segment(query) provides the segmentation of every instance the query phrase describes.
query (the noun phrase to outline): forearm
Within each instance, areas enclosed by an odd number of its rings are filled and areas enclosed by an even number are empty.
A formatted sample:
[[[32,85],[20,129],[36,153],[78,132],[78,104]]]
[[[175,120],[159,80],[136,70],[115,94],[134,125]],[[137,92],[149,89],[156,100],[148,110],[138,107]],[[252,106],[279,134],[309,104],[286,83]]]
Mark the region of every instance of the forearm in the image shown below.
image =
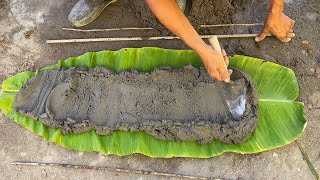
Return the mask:
[[[282,13],[284,8],[284,0],[270,0],[270,13]]]
[[[223,80],[226,82],[230,82],[230,75],[226,67],[228,64],[228,58],[225,52],[222,55],[216,51],[204,42],[200,37],[178,6],[175,0],[145,0],[148,5],[153,13],[159,20],[163,24],[170,30],[175,34],[181,38],[185,43],[199,54],[206,69],[210,76],[218,80]]]
[[[159,21],[163,24],[171,31],[183,40],[187,45],[193,49],[199,54],[201,54],[204,49],[206,49],[206,44],[200,37],[178,6],[175,0],[146,0],[146,2],[153,13],[159,20]]]

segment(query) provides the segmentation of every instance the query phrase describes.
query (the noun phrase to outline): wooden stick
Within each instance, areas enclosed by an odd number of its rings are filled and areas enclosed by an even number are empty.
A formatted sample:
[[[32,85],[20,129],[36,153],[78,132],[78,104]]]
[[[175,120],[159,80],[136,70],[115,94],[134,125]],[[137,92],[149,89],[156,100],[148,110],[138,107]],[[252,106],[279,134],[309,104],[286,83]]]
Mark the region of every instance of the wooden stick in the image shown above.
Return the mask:
[[[211,179],[215,179],[215,178],[199,176],[185,175],[181,174],[177,174],[160,172],[148,171],[142,170],[126,169],[122,168],[104,167],[98,166],[78,165],[71,164],[55,163],[33,162],[25,161],[24,161],[15,161],[10,164],[14,165],[18,165],[35,166],[49,166],[60,167],[78,169],[83,169],[98,170],[109,171],[125,173],[139,174],[148,175],[162,176],[169,177],[183,178],[194,179],[201,179],[206,180]]]
[[[213,36],[211,37],[210,37],[208,41],[209,41],[209,43],[214,50],[216,50],[221,56],[223,60],[223,58],[223,56],[221,47],[217,36]],[[224,60],[223,61],[225,71],[228,72],[228,69],[226,64]],[[230,83],[230,77],[222,80],[225,81],[223,82]]]
[[[179,37],[173,36],[160,36],[158,37],[129,37],[109,38],[94,38],[74,39],[70,39],[52,40],[48,40],[45,42],[49,44],[66,43],[76,43],[95,42],[105,42],[124,41],[135,41],[154,40],[167,40],[180,39]],[[254,37],[258,34],[231,34],[227,35],[215,35],[216,36],[219,38],[241,38],[250,37]],[[201,38],[206,39],[207,39],[214,35],[200,35]],[[272,35],[267,35],[270,36]]]
[[[68,28],[64,28],[64,27],[61,29],[69,31],[86,32],[99,32],[112,31],[129,30],[152,30],[155,29],[150,27],[142,28],[137,28],[133,27],[125,28],[116,28],[98,29],[84,29]],[[265,25],[262,23],[253,23],[249,24],[223,24],[205,25],[200,25],[200,28],[220,27],[240,26],[258,26]]]
[[[222,50],[217,36],[213,36],[209,38],[209,43],[212,47],[213,49],[219,52],[222,57],[223,55],[222,54]]]

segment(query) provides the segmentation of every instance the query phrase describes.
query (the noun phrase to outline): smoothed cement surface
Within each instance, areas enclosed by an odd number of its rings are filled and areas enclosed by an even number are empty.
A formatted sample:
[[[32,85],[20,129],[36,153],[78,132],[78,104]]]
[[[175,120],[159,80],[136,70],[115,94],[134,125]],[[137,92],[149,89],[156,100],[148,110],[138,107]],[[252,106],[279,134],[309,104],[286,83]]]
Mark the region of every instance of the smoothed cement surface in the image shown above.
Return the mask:
[[[14,105],[17,112],[38,118],[43,122],[51,127],[62,128],[63,133],[82,133],[94,129],[98,134],[107,135],[118,129],[128,131],[143,131],[159,139],[165,140],[188,141],[197,141],[201,143],[210,143],[214,138],[229,143],[241,143],[250,137],[256,126],[257,120],[257,114],[255,96],[255,92],[249,80],[240,73],[234,75],[236,79],[231,84],[219,83],[212,79],[204,69],[197,69],[187,65],[184,69],[159,69],[149,73],[143,73],[123,71],[117,74],[108,69],[100,67],[86,70],[77,68],[43,71],[28,81],[18,94]],[[239,90],[243,91],[248,99],[243,117],[239,120],[234,119],[224,97],[238,97]]]

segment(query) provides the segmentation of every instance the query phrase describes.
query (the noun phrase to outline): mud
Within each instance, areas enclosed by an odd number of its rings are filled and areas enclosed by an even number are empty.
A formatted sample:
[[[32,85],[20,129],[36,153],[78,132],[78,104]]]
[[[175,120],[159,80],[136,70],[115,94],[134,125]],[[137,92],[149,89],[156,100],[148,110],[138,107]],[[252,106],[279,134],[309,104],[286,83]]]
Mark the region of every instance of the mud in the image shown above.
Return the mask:
[[[195,29],[199,32],[200,30],[200,25],[209,24],[232,23],[232,16],[237,10],[241,8],[245,0],[233,1],[235,0],[187,0],[187,7],[191,7],[186,9],[185,14]],[[157,20],[157,19],[152,13],[146,4],[144,0],[129,0],[131,7],[135,13],[138,18],[142,20],[143,24],[148,27],[152,27],[159,31],[161,34],[166,35],[171,34],[169,30]]]
[[[215,139],[230,143],[240,143],[248,139],[256,127],[257,119],[256,101],[254,97],[255,93],[248,79],[239,74],[234,78],[239,78],[230,85],[223,83],[219,86],[203,69],[197,69],[189,66],[179,70],[167,69],[160,69],[149,73],[127,72],[116,74],[106,68],[82,69],[67,69],[43,71],[27,82],[17,95],[14,106],[16,111],[34,118],[38,118],[49,127],[62,128],[63,133],[82,133],[94,129],[98,134],[107,135],[118,129],[128,131],[143,131],[159,139],[181,141],[197,141],[201,143],[208,143]],[[224,99],[225,96],[232,97],[237,88],[248,86],[245,90],[247,98],[245,113],[241,120],[234,119]]]

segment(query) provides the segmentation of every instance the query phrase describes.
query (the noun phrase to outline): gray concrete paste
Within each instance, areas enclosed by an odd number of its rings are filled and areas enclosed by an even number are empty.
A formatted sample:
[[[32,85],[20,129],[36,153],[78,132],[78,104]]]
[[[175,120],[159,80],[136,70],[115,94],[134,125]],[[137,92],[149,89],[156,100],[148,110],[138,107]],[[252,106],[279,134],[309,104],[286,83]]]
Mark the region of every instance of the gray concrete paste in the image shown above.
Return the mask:
[[[197,69],[190,66],[180,69],[159,69],[149,73],[127,72],[115,73],[108,69],[99,67],[92,69],[83,69],[77,68],[42,71],[28,81],[15,97],[14,109],[18,112],[40,120],[45,124],[54,128],[62,128],[62,133],[82,133],[94,129],[97,134],[107,135],[116,130],[133,131],[143,131],[159,139],[181,141],[197,141],[201,143],[208,143],[215,139],[228,143],[241,143],[250,137],[257,124],[256,94],[250,79],[246,75],[234,73],[235,79],[231,84],[222,83],[221,88],[207,73],[204,69]],[[228,96],[232,96],[232,89],[241,87],[245,83],[247,100],[245,112],[241,120],[235,120],[232,116],[224,99],[223,93],[228,93]]]

